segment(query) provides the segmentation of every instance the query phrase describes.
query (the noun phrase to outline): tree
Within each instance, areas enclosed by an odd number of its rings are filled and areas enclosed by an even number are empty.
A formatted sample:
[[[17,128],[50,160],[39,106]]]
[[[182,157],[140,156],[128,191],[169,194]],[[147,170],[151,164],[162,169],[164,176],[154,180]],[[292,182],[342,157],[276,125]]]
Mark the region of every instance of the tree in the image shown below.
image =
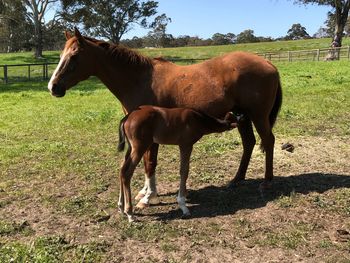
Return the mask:
[[[31,26],[26,16],[26,8],[21,0],[0,0],[0,49],[4,52],[9,52],[18,51],[24,49],[29,49],[31,45],[30,43],[31,37]]]
[[[61,16],[67,21],[74,24],[81,23],[83,26],[86,32],[96,37],[106,38],[114,43],[118,44],[122,36],[130,30],[131,30],[134,24],[138,24],[146,28],[150,25],[149,24],[146,19],[156,14],[158,5],[158,2],[154,1],[126,0],[61,0],[62,6]]]
[[[236,39],[236,43],[252,43],[257,42],[260,40],[255,36],[254,35],[254,31],[250,29],[246,29],[248,30],[245,30],[239,34],[238,34]]]
[[[148,37],[154,41],[152,42],[154,42],[152,46],[161,47],[165,47],[170,46],[172,39],[173,41],[173,37],[171,34],[167,34],[166,32],[167,24],[171,22],[171,18],[167,17],[165,13],[161,15],[156,17],[154,21],[154,22],[149,26],[154,29],[150,32],[149,31]]]
[[[310,38],[309,34],[306,32],[306,28],[304,27],[299,23],[295,24],[293,24],[291,28],[288,30],[287,35],[285,38],[285,39],[290,40],[294,40]]]
[[[215,33],[212,37],[213,45],[224,45],[233,44],[236,36],[232,33],[223,34],[219,33]]]
[[[334,35],[334,30],[336,23],[335,18],[336,20],[336,17],[334,13],[330,12],[329,11],[327,19],[325,23],[326,29],[329,36],[329,37],[333,37]],[[348,18],[345,24],[344,29],[345,32],[348,36],[349,34],[349,27],[350,23],[349,18]],[[343,35],[344,37],[344,34]]]
[[[335,17],[334,38],[333,36],[332,46],[336,47],[340,47],[342,43],[342,39],[344,30],[348,17],[350,6],[350,0],[294,0],[295,3],[308,4],[316,4],[320,5],[329,6],[332,8],[332,13],[333,13]]]
[[[43,44],[43,29],[44,17],[48,9],[49,5],[53,4],[54,3],[58,1],[56,0],[25,0],[23,1],[26,6],[28,10],[27,15],[31,22],[32,22],[34,29],[34,42],[35,52],[34,54],[36,58],[41,58],[42,56]]]

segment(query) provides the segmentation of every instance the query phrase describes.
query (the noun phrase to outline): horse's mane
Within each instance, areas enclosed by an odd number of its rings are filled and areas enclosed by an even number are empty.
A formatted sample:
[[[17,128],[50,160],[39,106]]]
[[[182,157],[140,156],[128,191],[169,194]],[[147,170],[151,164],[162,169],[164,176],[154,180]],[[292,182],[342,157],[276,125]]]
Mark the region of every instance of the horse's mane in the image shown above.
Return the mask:
[[[104,41],[84,36],[85,39],[89,41],[94,43],[105,50],[112,60],[117,61],[118,61],[118,64],[123,63],[121,64],[128,65],[141,67],[144,66],[152,66],[152,59],[143,55],[138,52],[123,46],[114,44]]]

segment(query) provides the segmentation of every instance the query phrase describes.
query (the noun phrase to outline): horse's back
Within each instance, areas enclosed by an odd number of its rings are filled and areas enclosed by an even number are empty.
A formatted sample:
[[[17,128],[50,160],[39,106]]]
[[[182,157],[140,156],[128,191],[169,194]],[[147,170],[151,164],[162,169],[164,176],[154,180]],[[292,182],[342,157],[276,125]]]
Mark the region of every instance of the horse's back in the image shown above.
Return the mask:
[[[251,53],[243,52],[232,52],[194,65],[182,66],[162,61],[155,65],[155,71],[153,83],[153,89],[158,101],[158,105],[168,107],[190,107],[207,113],[216,117],[222,117],[226,112],[236,109],[244,111],[261,104],[273,104],[273,101],[279,81],[278,71],[271,63],[263,58]]]

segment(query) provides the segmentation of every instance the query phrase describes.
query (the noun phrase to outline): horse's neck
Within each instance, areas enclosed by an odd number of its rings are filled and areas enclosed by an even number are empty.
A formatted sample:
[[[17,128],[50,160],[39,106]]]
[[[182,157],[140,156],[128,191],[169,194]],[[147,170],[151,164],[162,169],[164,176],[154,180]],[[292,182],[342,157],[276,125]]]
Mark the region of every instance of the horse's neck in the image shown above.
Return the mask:
[[[128,112],[134,109],[143,104],[152,104],[151,80],[152,72],[152,66],[145,66],[142,70],[138,67],[130,65],[131,66],[120,65],[107,59],[102,59],[98,65],[99,70],[96,75],[119,100],[123,106]]]

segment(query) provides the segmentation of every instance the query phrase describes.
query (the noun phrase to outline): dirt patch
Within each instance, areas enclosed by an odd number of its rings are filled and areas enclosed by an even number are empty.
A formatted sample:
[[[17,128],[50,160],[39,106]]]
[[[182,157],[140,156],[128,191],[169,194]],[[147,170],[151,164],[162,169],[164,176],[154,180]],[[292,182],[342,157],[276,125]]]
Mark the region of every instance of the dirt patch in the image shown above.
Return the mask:
[[[263,177],[264,156],[256,147],[247,175],[247,180],[234,190],[229,190],[225,187],[238,167],[241,151],[239,146],[221,154],[205,156],[205,150],[194,150],[189,181],[190,190],[188,200],[192,216],[188,221],[180,219],[181,213],[178,208],[175,197],[178,186],[178,153],[176,148],[162,147],[159,158],[158,182],[161,204],[136,213],[141,222],[130,225],[115,209],[117,200],[118,190],[114,169],[106,170],[91,179],[90,177],[65,174],[44,178],[42,174],[32,176],[30,181],[24,179],[16,180],[14,175],[7,174],[0,187],[0,245],[18,242],[29,245],[40,237],[57,236],[64,238],[63,252],[67,255],[72,255],[80,245],[93,246],[100,262],[293,262],[340,262],[349,260],[350,242],[349,234],[350,228],[350,149],[347,138],[330,138],[296,137],[277,140],[275,155],[275,179],[272,188],[262,192],[259,187]],[[134,175],[133,190],[135,195],[143,182],[143,170],[141,166]],[[287,142],[292,143],[294,147],[294,152],[283,151],[280,146]],[[22,229],[15,226],[19,226],[24,222]]]

